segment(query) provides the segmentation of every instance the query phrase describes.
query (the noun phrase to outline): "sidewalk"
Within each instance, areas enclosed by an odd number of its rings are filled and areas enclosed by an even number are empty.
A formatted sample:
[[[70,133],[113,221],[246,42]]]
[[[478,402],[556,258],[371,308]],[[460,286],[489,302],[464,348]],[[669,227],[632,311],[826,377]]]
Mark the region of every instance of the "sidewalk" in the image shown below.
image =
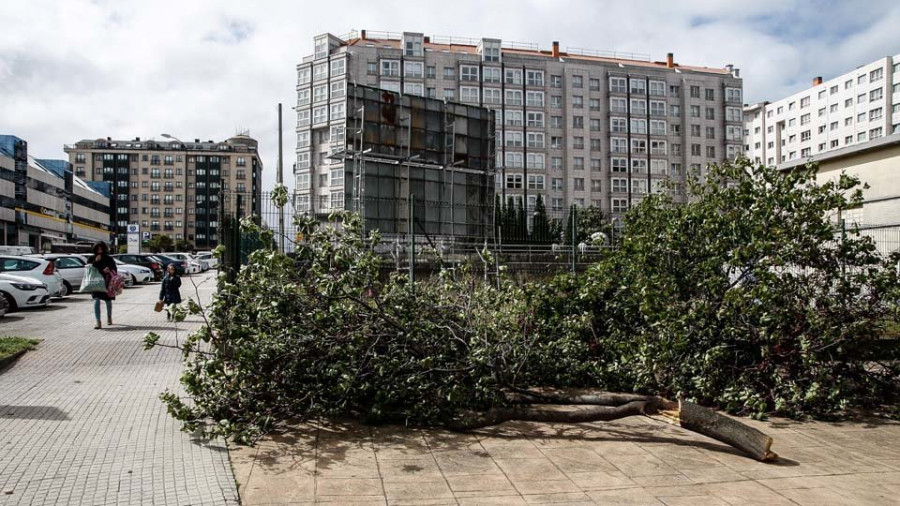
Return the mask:
[[[650,418],[634,417],[611,422],[570,424],[509,423],[468,434],[458,434],[436,429],[414,430],[398,427],[368,427],[353,423],[305,424],[267,438],[255,447],[232,447],[231,456],[243,505],[332,503],[337,504],[520,504],[747,505],[879,505],[900,503],[900,423],[884,421],[845,423],[801,423],[780,419],[767,422],[746,421],[774,437],[773,449],[782,457],[776,463],[759,463],[718,442]]]
[[[167,387],[177,390],[181,367],[180,352],[170,349],[143,350],[142,338],[149,330],[161,334],[163,343],[172,343],[200,324],[198,317],[179,324],[165,322],[165,315],[152,312],[159,291],[158,283],[128,289],[114,302],[114,326],[95,331],[90,296],[76,295],[43,309],[14,313],[0,320],[0,333],[44,339],[41,345],[0,374],[0,504],[237,504],[238,499],[225,445],[220,440],[207,445],[182,432],[157,397]],[[213,272],[184,278],[182,295],[208,301],[216,286]],[[192,282],[200,284],[196,294]]]

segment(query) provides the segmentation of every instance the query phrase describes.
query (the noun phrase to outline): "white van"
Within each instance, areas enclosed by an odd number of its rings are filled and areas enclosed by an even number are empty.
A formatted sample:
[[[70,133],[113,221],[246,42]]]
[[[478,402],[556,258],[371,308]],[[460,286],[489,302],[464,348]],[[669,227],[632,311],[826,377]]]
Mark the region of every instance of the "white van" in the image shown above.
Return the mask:
[[[34,248],[27,246],[18,246],[0,245],[0,255],[17,256],[29,255],[35,253]]]

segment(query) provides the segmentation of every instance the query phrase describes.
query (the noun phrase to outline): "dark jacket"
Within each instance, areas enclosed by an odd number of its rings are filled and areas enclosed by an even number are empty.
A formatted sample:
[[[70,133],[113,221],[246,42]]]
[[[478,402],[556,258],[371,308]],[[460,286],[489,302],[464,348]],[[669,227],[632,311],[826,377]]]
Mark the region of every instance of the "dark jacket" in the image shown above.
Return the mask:
[[[181,285],[181,278],[177,274],[172,278],[167,272],[162,281],[159,300],[163,300],[165,304],[177,304],[182,302],[182,300],[179,289]]]
[[[103,276],[108,287],[111,278],[114,273],[117,273],[117,267],[113,258],[107,254],[103,254],[99,260],[96,259],[96,255],[93,255],[89,263],[95,267]],[[109,297],[106,292],[93,292],[91,298],[105,300],[115,300],[115,297]],[[108,273],[103,271],[108,268]]]

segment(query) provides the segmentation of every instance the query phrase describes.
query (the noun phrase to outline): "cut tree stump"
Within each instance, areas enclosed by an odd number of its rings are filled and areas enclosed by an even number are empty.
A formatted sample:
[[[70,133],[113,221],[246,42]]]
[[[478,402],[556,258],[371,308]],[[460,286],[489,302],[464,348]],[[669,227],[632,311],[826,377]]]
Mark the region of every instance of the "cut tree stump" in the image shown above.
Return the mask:
[[[685,401],[671,401],[660,397],[577,389],[530,389],[508,393],[507,398],[511,405],[496,407],[484,412],[469,411],[461,413],[447,424],[451,430],[466,431],[510,421],[523,421],[573,423],[614,420],[636,415],[660,415],[670,423],[728,444],[754,459],[762,462],[775,460],[777,456],[771,449],[773,439],[756,429],[711,409]]]

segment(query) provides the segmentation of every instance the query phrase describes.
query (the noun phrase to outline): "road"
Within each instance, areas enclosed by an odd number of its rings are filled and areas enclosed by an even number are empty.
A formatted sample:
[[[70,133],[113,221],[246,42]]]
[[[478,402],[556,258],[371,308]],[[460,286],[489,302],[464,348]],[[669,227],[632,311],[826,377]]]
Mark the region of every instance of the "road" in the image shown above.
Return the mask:
[[[48,308],[14,313],[0,320],[0,334],[39,338],[43,344],[0,373],[0,504],[238,504],[238,496],[225,445],[221,440],[201,441],[180,431],[180,425],[169,416],[157,396],[166,388],[178,389],[181,368],[179,351],[166,348],[143,351],[142,338],[150,330],[162,335],[161,342],[173,342],[201,324],[195,316],[179,324],[167,322],[164,313],[152,312],[160,284],[155,283],[127,289],[114,303],[114,324],[95,331],[90,296],[77,295],[52,303]],[[183,279],[182,296],[208,301],[215,289],[215,276],[212,272]]]

